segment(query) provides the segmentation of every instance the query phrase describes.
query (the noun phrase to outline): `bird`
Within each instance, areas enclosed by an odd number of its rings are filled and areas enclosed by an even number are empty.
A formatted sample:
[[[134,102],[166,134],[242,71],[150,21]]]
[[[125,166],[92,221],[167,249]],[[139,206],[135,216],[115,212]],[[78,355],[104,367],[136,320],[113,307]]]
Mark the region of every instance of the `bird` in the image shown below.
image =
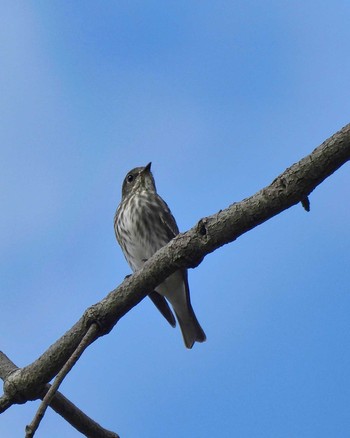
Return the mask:
[[[167,204],[157,193],[155,182],[151,169],[151,162],[143,167],[137,167],[129,171],[124,179],[122,186],[122,198],[114,216],[114,227],[116,238],[123,252],[125,257],[133,272],[139,270],[150,257],[179,233],[177,224]],[[206,336],[198,321],[191,304],[187,269],[179,269],[168,277],[148,295],[152,301],[171,326],[176,327],[176,320],[169,306],[169,302],[175,314],[181,330],[185,346],[190,350],[196,342],[205,342]]]

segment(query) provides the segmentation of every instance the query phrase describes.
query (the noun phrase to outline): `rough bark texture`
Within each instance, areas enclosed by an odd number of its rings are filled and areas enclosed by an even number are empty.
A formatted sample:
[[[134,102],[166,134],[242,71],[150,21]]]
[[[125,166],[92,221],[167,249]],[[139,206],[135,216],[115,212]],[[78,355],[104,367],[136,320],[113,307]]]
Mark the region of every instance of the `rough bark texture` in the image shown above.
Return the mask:
[[[108,333],[118,321],[125,314],[167,277],[177,269],[196,267],[205,256],[223,245],[233,241],[246,232],[283,211],[300,202],[307,206],[307,196],[324,180],[350,159],[350,125],[347,125],[317,148],[309,155],[287,169],[269,185],[252,196],[230,206],[211,216],[202,219],[190,230],[179,235],[147,261],[142,269],[124,280],[120,286],[111,292],[99,303],[89,308],[78,322],[61,338],[33,363],[8,375],[0,374],[5,381],[4,387],[5,395],[0,400],[0,412],[14,403],[19,403],[39,397],[43,386],[57,374],[77,346],[91,324],[96,321],[100,328],[99,336]]]

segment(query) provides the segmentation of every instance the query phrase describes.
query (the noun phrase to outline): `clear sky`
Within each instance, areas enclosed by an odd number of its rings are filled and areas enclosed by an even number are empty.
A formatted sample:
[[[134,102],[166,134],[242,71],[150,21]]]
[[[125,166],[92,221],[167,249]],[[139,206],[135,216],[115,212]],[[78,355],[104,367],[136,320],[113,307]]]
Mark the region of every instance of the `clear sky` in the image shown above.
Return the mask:
[[[103,298],[131,272],[114,237],[113,216],[120,199],[122,180],[129,169],[151,162],[159,192],[170,206],[182,232],[194,225],[198,219],[251,195],[350,121],[350,1],[173,1],[26,1],[6,0],[1,3],[0,26],[0,121],[0,181],[1,185],[0,248],[0,347],[19,367],[29,364],[76,322],[87,307]],[[120,321],[113,331],[90,347],[61,387],[63,393],[98,422],[126,438],[230,437],[249,438],[350,437],[350,268],[350,176],[347,164],[312,193],[310,214],[297,205],[207,257],[198,268],[189,272],[193,307],[207,335],[207,342],[186,351],[179,329],[171,329],[147,298]],[[38,402],[13,407],[0,416],[0,437],[8,438],[22,437],[37,408]],[[81,435],[51,410],[42,422],[37,438],[75,438]]]

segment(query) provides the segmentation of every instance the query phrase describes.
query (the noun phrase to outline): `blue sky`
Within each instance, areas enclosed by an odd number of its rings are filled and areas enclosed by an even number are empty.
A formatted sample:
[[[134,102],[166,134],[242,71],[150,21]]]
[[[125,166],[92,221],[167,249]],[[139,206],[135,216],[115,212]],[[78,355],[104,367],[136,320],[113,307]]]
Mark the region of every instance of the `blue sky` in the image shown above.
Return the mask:
[[[120,199],[121,183],[128,169],[151,162],[159,192],[170,206],[182,231],[192,227],[196,221],[256,192],[350,121],[349,1],[238,1],[234,2],[86,1],[65,2],[3,1],[0,19],[1,62],[0,77],[1,158],[0,275],[1,294],[0,347],[19,367],[30,363],[77,321],[85,309],[117,286],[130,271],[114,238],[113,216]],[[179,329],[172,330],[147,298],[120,321],[114,331],[89,348],[62,386],[62,392],[99,423],[126,438],[157,437],[349,437],[350,365],[349,174],[348,164],[321,185],[311,196],[310,214],[297,205],[207,257],[198,268],[189,272],[192,301],[197,315],[207,335],[207,343],[185,350]],[[0,437],[19,438],[37,410],[38,402],[13,407],[0,416]],[[73,438],[81,436],[54,413],[48,412],[36,436]]]

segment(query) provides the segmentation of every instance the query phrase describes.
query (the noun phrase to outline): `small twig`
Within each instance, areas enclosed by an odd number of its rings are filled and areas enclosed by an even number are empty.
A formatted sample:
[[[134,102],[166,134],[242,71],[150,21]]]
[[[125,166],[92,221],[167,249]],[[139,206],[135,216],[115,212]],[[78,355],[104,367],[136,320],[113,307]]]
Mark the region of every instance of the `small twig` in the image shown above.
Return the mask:
[[[310,202],[308,197],[306,195],[302,200],[301,198],[301,203],[304,209],[308,212],[310,211]]]
[[[59,392],[57,392],[54,397],[50,404],[51,408],[60,415],[82,434],[87,437],[92,438],[119,438],[119,435],[116,433],[106,429],[99,425],[99,424],[89,417]]]
[[[60,385],[66,376],[75,364],[84,351],[93,341],[98,333],[99,329],[98,325],[94,322],[89,328],[87,332],[73,353],[57,375],[52,385],[46,394],[41,403],[34,417],[32,422],[26,426],[26,438],[33,438],[36,431],[45,413],[47,408],[55,395]]]
[[[86,437],[101,438],[120,438],[117,434],[104,428],[86,414],[76,406],[61,393],[58,390],[50,403],[50,407],[70,424],[78,431]],[[5,381],[6,378],[15,371],[19,369],[1,350],[0,353],[0,377]],[[14,401],[12,397],[5,394],[0,398],[0,413],[8,407],[12,405]],[[42,400],[49,389],[50,389],[51,385],[46,384],[43,393],[40,397]]]

